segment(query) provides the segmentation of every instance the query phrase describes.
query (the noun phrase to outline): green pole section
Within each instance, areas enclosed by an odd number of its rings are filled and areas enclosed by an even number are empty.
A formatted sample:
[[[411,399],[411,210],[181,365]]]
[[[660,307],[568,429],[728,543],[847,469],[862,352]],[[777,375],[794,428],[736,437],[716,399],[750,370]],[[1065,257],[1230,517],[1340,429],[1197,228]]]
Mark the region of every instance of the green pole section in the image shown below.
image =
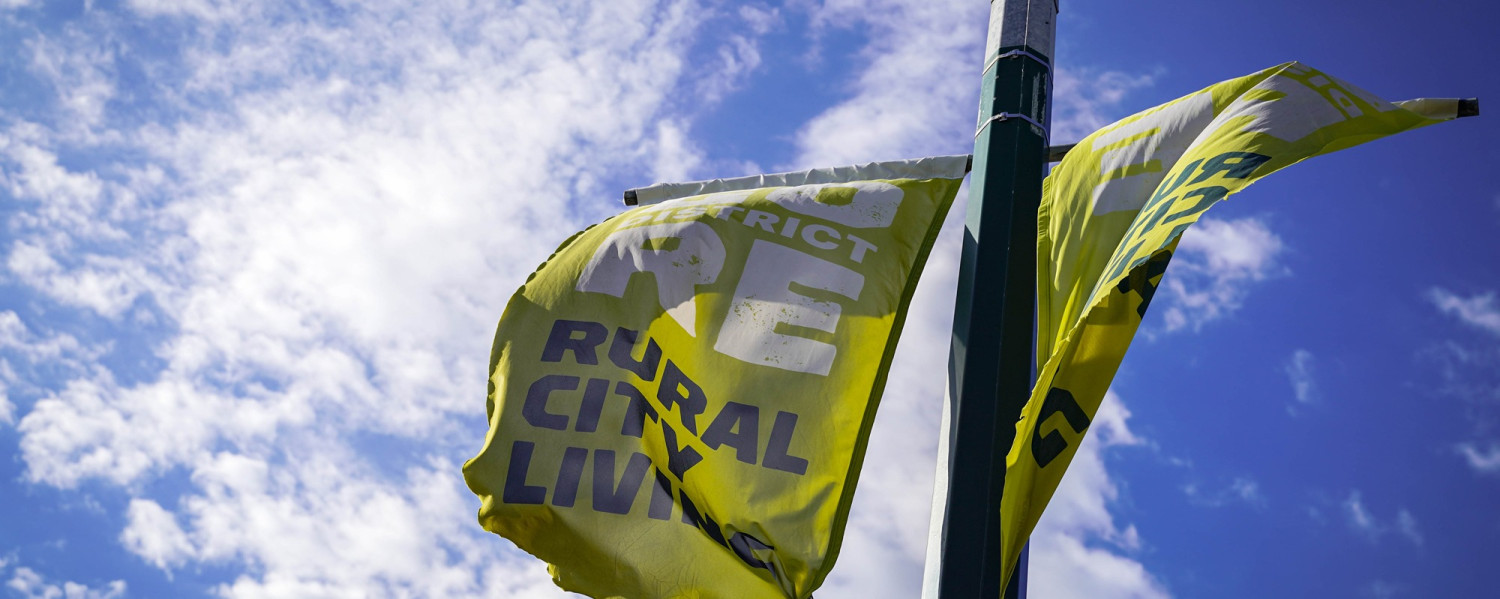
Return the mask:
[[[1006,458],[1015,436],[1015,424],[1031,390],[1034,368],[1035,276],[1036,215],[1048,153],[1052,56],[1058,0],[992,0],[982,92],[954,316],[949,366],[948,402],[940,458],[934,526],[941,522],[940,555],[935,561],[931,545],[924,594],[929,599],[1002,598],[1001,527],[999,510],[1004,487]],[[1024,597],[1025,565],[1018,567],[1003,595],[1007,599]]]

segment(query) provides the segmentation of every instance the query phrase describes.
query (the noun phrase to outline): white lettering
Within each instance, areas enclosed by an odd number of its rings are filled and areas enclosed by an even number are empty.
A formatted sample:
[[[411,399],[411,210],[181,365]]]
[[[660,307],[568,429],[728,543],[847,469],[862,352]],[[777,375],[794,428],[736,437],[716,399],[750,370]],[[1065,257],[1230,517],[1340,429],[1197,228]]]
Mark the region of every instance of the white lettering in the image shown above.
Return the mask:
[[[696,336],[695,286],[714,283],[724,264],[726,252],[722,241],[709,225],[700,222],[688,221],[619,230],[604,240],[582,272],[577,285],[577,291],[603,293],[623,298],[629,281],[638,274],[650,273],[655,281],[659,304],[690,336]]]
[[[1093,190],[1092,204],[1095,214],[1139,210],[1161,183],[1166,174],[1163,166],[1175,163],[1194,140],[1195,132],[1200,130],[1213,119],[1212,95],[1206,91],[1173,103],[1101,134],[1092,140],[1092,149],[1097,152],[1103,149],[1099,163],[1100,182]]]
[[[768,194],[765,198],[792,211],[855,228],[887,227],[891,225],[904,195],[901,189],[888,183],[873,181],[859,181],[847,183],[827,184],[814,184],[776,189]],[[826,203],[829,199],[819,200],[823,190],[853,189],[852,197],[846,203],[836,204]]]
[[[790,290],[793,283],[854,299],[858,298],[865,278],[854,270],[773,243],[757,240],[752,247],[724,323],[714,347],[719,352],[746,362],[799,372],[828,376],[838,349],[833,344],[797,335],[795,331],[776,332],[778,325],[788,325],[832,333],[836,330],[842,307],[837,303],[815,299]]]

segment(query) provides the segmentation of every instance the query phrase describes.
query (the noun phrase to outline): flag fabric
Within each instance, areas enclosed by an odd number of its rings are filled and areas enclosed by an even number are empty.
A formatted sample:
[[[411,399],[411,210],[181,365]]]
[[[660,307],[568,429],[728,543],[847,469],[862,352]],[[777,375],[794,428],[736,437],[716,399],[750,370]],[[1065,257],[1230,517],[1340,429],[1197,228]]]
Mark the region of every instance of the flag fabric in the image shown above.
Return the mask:
[[[1004,587],[1013,571],[1019,554],[1083,438],[1138,327],[1183,232],[1210,207],[1267,174],[1309,158],[1458,116],[1458,100],[1416,100],[1390,104],[1359,88],[1295,61],[1228,81],[1124,119],[1090,135],[1073,148],[1046,179],[1038,216],[1038,380],[1017,424],[1017,437],[1008,456],[1002,512]]]
[[[916,280],[967,168],[965,156],[956,156],[638,189],[641,204],[571,237],[530,277],[504,310],[492,349],[488,401],[489,431],[482,449],[463,469],[468,486],[481,498],[480,524],[550,564],[557,585],[593,597],[806,598],[823,581],[836,559],[873,418]]]

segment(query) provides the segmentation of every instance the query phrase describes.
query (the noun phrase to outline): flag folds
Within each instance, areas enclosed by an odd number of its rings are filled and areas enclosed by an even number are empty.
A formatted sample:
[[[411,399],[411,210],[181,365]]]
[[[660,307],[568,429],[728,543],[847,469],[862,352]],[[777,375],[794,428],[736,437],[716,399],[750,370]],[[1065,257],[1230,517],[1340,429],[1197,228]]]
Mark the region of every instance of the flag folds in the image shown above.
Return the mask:
[[[837,556],[867,438],[915,281],[966,170],[966,157],[956,156],[647,188],[636,192],[642,204],[565,241],[512,298],[500,321],[492,350],[488,410],[490,430],[479,454],[463,466],[467,484],[481,498],[480,523],[545,561],[561,588],[599,597],[807,597],[823,581]]]
[[[1392,104],[1350,84],[1299,63],[1288,63],[1219,84],[1113,123],[1081,141],[1047,177],[1038,214],[1038,381],[1018,423],[1016,440],[1009,454],[1001,512],[1006,581],[1013,571],[1019,554],[1088,428],[1160,282],[1182,233],[1213,205],[1265,175],[1308,158],[1458,116],[1458,100],[1417,100]]]

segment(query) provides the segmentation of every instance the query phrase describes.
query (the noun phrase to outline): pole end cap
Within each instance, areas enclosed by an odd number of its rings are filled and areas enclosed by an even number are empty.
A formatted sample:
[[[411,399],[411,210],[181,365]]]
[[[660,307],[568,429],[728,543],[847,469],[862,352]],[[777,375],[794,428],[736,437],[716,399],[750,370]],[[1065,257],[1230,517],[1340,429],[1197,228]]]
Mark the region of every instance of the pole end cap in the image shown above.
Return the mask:
[[[1465,98],[1458,101],[1457,117],[1460,118],[1476,116],[1480,115],[1479,106],[1479,102],[1478,98]]]

